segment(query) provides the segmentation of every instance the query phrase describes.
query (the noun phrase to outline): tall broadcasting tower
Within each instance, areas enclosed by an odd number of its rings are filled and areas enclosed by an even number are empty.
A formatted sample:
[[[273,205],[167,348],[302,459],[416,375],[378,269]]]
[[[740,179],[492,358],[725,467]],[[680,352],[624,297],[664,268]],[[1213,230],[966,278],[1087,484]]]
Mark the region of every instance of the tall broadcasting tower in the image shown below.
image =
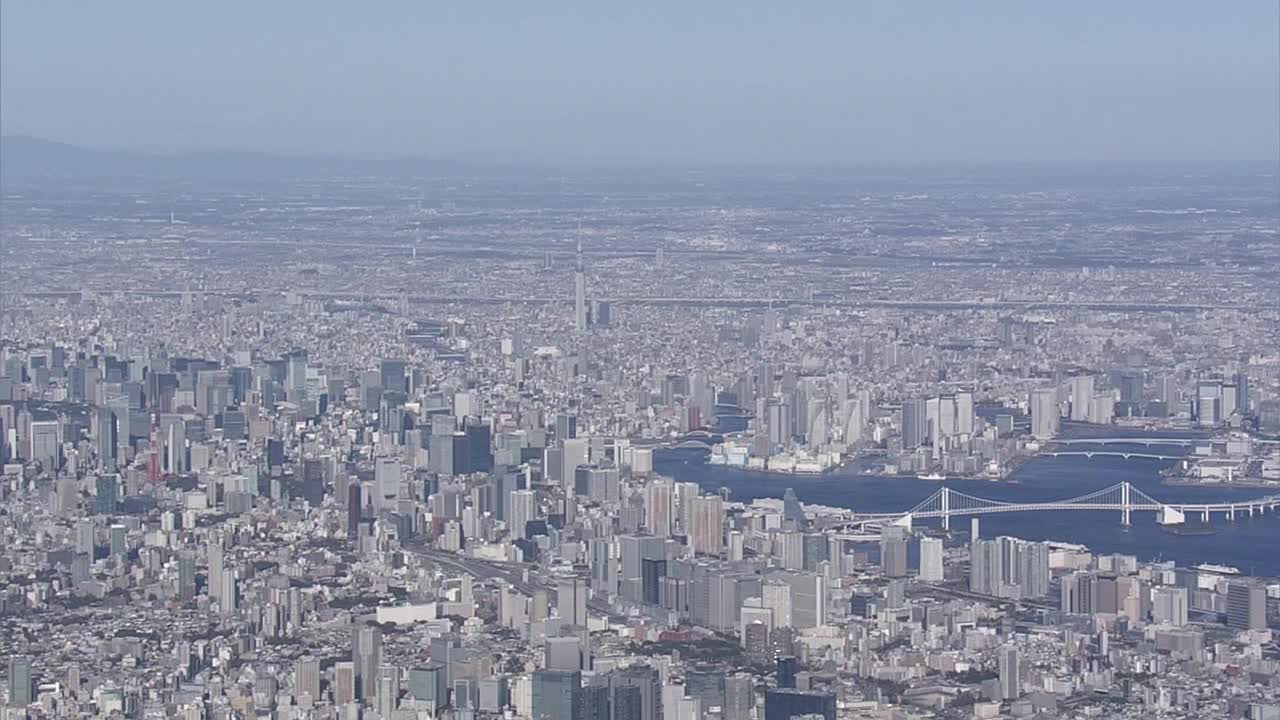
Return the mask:
[[[577,331],[585,332],[587,328],[586,284],[583,260],[581,238],[577,243],[575,274],[575,326]]]
[[[158,426],[157,419],[158,415],[153,413],[151,417],[151,422],[147,460],[147,478],[149,483],[155,484],[160,482],[162,478],[160,466],[160,447],[158,437]]]

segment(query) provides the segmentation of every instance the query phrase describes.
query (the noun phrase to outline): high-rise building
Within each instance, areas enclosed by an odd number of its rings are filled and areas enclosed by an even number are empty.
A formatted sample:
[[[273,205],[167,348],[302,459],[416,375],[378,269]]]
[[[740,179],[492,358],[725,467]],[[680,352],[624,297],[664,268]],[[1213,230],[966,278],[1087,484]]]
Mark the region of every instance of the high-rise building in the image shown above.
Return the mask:
[[[1188,621],[1188,592],[1186,588],[1177,586],[1169,586],[1152,589],[1152,605],[1151,610],[1153,623],[1166,624],[1180,627],[1186,625]]]
[[[367,700],[376,696],[378,671],[382,664],[382,634],[380,629],[373,625],[363,625],[356,628],[353,639],[352,660],[355,670],[355,680],[358,697]]]
[[[1226,608],[1227,627],[1237,631],[1266,629],[1266,596],[1263,588],[1240,582],[1233,582],[1228,586]]]
[[[1234,377],[1235,395],[1235,411],[1244,415],[1248,415],[1251,409],[1249,393],[1249,376],[1244,373],[1237,373]]]
[[[723,529],[724,515],[722,499],[718,494],[691,498],[691,525],[689,534],[691,543],[695,553],[716,556],[721,554],[723,547]]]
[[[580,578],[569,578],[559,581],[557,593],[557,611],[561,620],[574,626],[587,627],[587,582]]]
[[[929,438],[935,446],[939,444],[940,439],[954,436],[957,432],[956,395],[941,395],[937,399],[935,414],[932,431]]]
[[[411,698],[426,705],[426,709],[433,714],[438,714],[440,709],[448,706],[448,678],[447,667],[441,662],[432,662],[409,670],[408,677],[408,691]]]
[[[956,393],[955,404],[956,422],[955,429],[957,435],[974,435],[974,420],[975,416],[973,394],[969,390]]]
[[[909,450],[919,447],[924,443],[928,433],[926,411],[926,402],[921,399],[909,399],[903,401],[901,410],[902,422],[901,432],[903,448]]]
[[[363,508],[363,496],[361,483],[354,482],[348,487],[346,508],[347,518],[347,532],[350,539],[358,538]]]
[[[608,683],[613,692],[613,702],[614,720],[658,720],[661,716],[661,681],[657,669],[646,665],[633,665],[608,673]]]
[[[535,671],[532,676],[532,720],[583,720],[581,716],[581,672],[576,670],[544,670]]]
[[[1002,699],[1007,700],[1017,699],[1021,694],[1022,690],[1020,666],[1020,654],[1017,648],[1012,646],[1007,646],[1000,649],[998,659],[999,685]]]
[[[1051,387],[1034,390],[1031,394],[1030,405],[1032,425],[1032,435],[1039,440],[1047,440],[1056,436],[1059,428],[1060,414],[1057,399],[1057,391]]]
[[[334,671],[333,704],[340,707],[356,701],[356,671],[354,662],[342,661],[335,664]]]
[[[406,371],[406,363],[402,360],[382,360],[380,366],[380,384],[384,391],[407,392]]]
[[[234,569],[225,566],[221,572],[218,595],[219,611],[224,615],[234,615],[238,607],[239,596],[237,582]]]
[[[1092,576],[1077,572],[1062,576],[1060,590],[1060,603],[1061,611],[1066,614],[1091,614],[1093,610],[1093,581]]]
[[[787,656],[783,657],[779,657],[776,662],[776,674],[777,686],[780,688],[796,688],[796,676],[799,671],[800,667],[799,659],[793,656]]]
[[[663,560],[644,558],[641,561],[641,596],[642,602],[652,605],[658,605],[661,600],[661,579],[667,575],[667,562]]]
[[[8,661],[8,690],[9,704],[16,707],[24,707],[31,704],[33,700],[33,689],[32,666],[30,658],[25,656],[11,656]]]
[[[128,551],[127,538],[127,527],[121,524],[114,524],[110,526],[108,535],[109,545],[109,554],[113,557],[122,557],[126,555]]]
[[[399,671],[398,667],[385,665],[378,668],[377,683],[377,705],[381,718],[391,718],[398,706],[400,692]]]
[[[177,588],[179,601],[184,603],[194,601],[196,590],[196,574],[195,559],[190,553],[184,553],[179,555],[177,562],[178,577]]]
[[[394,499],[399,495],[402,471],[400,460],[395,457],[378,457],[375,462],[374,488],[375,492],[375,507],[380,507],[389,499]]]
[[[807,521],[801,504],[793,488],[788,487],[784,492],[783,499],[783,512],[784,520],[789,521],[793,524],[793,528],[797,530],[802,530],[807,526]]]
[[[724,677],[724,701],[722,717],[727,718],[749,718],[755,702],[755,695],[751,676],[744,672]],[[619,720],[615,715],[614,720]]]
[[[797,629],[813,628],[826,624],[826,578],[818,573],[791,572],[781,574],[781,578],[790,586],[791,616],[792,626]]]
[[[792,720],[798,716],[808,717],[813,716],[822,720],[836,720],[836,699],[834,693],[800,690],[789,688],[768,689],[765,694],[765,707],[764,720]]]
[[[972,592],[1002,597],[1015,598],[1041,597],[1048,592],[1050,575],[1048,546],[1044,543],[1028,542],[1016,538],[1002,537],[991,540],[976,540],[970,544],[970,568],[969,585]]]
[[[1222,422],[1224,418],[1223,407],[1223,393],[1221,381],[1203,381],[1197,384],[1195,415],[1198,424],[1203,427],[1212,427]]]
[[[1085,422],[1089,420],[1091,404],[1094,396],[1094,378],[1091,374],[1072,377],[1070,382],[1071,392],[1071,404],[1070,419],[1075,422]]]
[[[942,539],[926,537],[920,540],[920,566],[919,579],[924,582],[935,583],[941,582],[944,578],[943,549]]]
[[[1117,383],[1120,403],[1137,405],[1143,401],[1144,393],[1144,377],[1142,373],[1130,371],[1119,373]]]
[[[1115,416],[1115,400],[1113,394],[1108,391],[1096,392],[1089,406],[1088,421],[1093,424],[1108,425],[1112,423]]]
[[[802,568],[808,571],[817,571],[821,563],[831,559],[831,550],[832,544],[827,536],[821,533],[805,533],[803,537]]]
[[[906,532],[904,528],[892,525],[887,525],[882,529],[880,542],[881,564],[882,575],[889,578],[903,577],[907,576],[907,543]]]
[[[792,598],[791,587],[788,583],[778,580],[768,580],[762,586],[762,606],[771,611],[772,623],[774,627],[791,627],[793,623]]]
[[[29,447],[24,454],[27,460],[40,463],[47,473],[53,474],[62,466],[61,430],[60,422],[55,421],[34,421],[30,423],[28,435],[29,439]]]
[[[795,531],[778,533],[775,547],[779,547],[781,551],[781,564],[783,568],[791,570],[799,570],[804,569],[803,552],[803,534]]]
[[[510,534],[513,539],[525,539],[528,523],[536,519],[536,496],[533,490],[515,490],[510,492],[507,512],[509,519],[508,525]]]
[[[115,470],[117,453],[117,427],[115,417],[111,409],[107,407],[100,407],[95,410],[94,425],[95,443],[100,467],[104,470]]]
[[[95,509],[100,514],[114,514],[118,508],[118,490],[119,476],[113,473],[105,473],[98,476],[95,481],[96,496],[95,501]]]
[[[644,527],[651,534],[660,537],[670,537],[672,526],[672,487],[670,482],[664,479],[657,478],[645,486],[642,492],[644,505]]]
[[[304,697],[309,697],[313,703],[320,699],[320,660],[312,658],[304,658],[297,661],[295,665],[294,692],[295,702]]]

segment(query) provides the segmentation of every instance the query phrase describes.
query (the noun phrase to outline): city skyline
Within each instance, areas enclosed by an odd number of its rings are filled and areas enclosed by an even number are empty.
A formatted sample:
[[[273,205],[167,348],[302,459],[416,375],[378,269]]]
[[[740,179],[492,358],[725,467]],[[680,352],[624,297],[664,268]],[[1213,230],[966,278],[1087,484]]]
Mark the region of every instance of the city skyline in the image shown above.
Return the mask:
[[[0,720],[87,718],[222,720],[1272,720],[1280,717],[1280,95],[1280,4],[1248,2],[1213,12],[1198,4],[697,3],[488,5],[279,3],[181,7],[147,0],[132,5],[0,4]]]

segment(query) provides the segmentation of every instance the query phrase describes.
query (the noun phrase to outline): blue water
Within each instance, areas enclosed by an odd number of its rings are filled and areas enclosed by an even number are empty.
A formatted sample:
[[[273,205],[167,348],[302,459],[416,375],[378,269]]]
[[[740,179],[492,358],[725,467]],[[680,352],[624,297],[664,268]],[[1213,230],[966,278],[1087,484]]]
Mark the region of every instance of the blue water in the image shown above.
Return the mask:
[[[943,483],[912,478],[869,476],[844,471],[818,476],[784,476],[706,465],[705,454],[694,451],[665,451],[655,458],[655,471],[679,480],[697,482],[709,491],[728,487],[733,501],[749,501],[758,497],[781,497],[787,487],[793,487],[801,501],[868,512],[907,511],[943,486],[977,497],[1014,502],[1065,500],[1127,481],[1155,499],[1168,502],[1211,502],[1249,499],[1274,492],[1257,488],[1217,488],[1162,485],[1159,473],[1173,461],[1100,457],[1036,457],[1012,474],[1018,485],[977,480],[949,480]],[[1280,576],[1280,512],[1229,521],[1220,514],[1211,519],[1215,535],[1173,535],[1162,530],[1151,512],[1134,513],[1130,528],[1122,527],[1119,512],[1064,511],[981,515],[981,536],[1009,535],[1031,540],[1055,540],[1086,545],[1096,553],[1127,553],[1145,560],[1171,560],[1186,566],[1207,562],[1235,566],[1248,575]],[[952,529],[968,532],[968,517],[952,518]],[[1111,450],[1149,451],[1144,447],[1110,446]]]

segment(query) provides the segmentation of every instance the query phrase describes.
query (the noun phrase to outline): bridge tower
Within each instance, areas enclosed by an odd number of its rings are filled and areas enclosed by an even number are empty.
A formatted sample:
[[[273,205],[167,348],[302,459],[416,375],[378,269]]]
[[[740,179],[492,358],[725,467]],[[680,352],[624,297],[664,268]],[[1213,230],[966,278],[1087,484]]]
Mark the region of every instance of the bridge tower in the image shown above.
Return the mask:
[[[942,528],[949,531],[950,527],[950,489],[944,486],[941,491],[940,502],[940,507],[942,514]]]
[[[1131,485],[1126,481],[1121,484],[1121,494],[1122,524],[1129,527],[1132,506],[1131,499]]]

